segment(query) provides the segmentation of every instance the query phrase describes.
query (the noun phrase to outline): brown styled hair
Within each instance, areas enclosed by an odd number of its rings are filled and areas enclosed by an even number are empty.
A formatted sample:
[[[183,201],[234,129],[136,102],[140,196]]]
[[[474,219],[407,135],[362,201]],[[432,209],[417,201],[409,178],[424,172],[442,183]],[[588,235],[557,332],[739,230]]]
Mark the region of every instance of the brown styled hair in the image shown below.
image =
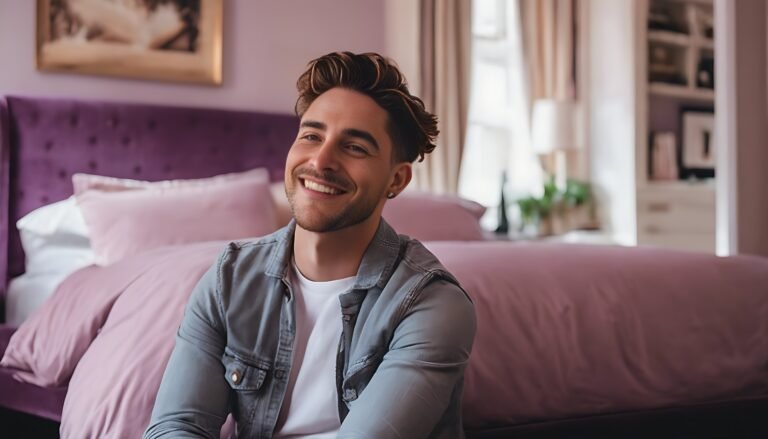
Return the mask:
[[[335,87],[347,88],[367,95],[389,114],[388,131],[394,145],[393,159],[400,162],[423,161],[424,155],[433,151],[436,146],[434,142],[439,132],[437,128],[437,117],[426,110],[423,101],[409,92],[406,80],[393,61],[375,53],[354,54],[350,52],[334,52],[311,61],[306,71],[298,78],[297,85],[299,95],[295,107],[296,114],[301,117],[314,100],[323,93]]]

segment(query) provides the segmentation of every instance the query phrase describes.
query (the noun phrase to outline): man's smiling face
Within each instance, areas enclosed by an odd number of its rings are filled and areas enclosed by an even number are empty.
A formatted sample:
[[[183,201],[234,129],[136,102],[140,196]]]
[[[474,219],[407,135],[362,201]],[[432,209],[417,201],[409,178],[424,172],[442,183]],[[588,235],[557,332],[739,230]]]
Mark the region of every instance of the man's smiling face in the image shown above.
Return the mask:
[[[317,97],[303,115],[297,137],[288,154],[285,177],[286,193],[298,226],[313,232],[329,232],[356,225],[370,219],[378,222],[386,197],[398,167],[411,165],[406,163],[395,164],[392,159],[393,145],[387,130],[388,114],[373,99],[359,92],[338,87],[329,90]]]

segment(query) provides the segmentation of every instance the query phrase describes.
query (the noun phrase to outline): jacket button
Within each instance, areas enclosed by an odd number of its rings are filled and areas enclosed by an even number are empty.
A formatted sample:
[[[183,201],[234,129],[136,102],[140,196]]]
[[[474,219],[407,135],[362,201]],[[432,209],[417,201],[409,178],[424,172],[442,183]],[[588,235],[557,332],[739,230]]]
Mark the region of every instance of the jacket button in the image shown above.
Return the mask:
[[[275,371],[275,377],[278,379],[282,379],[284,375],[284,371],[280,369],[279,369]]]
[[[232,382],[236,384],[240,382],[241,378],[241,374],[240,371],[235,370],[231,375],[231,378]]]

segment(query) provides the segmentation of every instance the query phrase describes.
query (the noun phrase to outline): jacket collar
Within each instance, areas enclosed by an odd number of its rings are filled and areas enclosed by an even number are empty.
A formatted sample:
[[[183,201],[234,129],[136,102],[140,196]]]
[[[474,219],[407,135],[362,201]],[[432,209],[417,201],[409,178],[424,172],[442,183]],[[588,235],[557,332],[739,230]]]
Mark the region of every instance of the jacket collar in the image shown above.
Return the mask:
[[[358,270],[353,290],[368,290],[375,286],[384,287],[392,273],[398,258],[400,245],[397,233],[382,218],[375,234],[364,254]],[[287,281],[292,256],[293,242],[295,230],[295,220],[292,219],[288,225],[276,232],[273,236],[276,240],[275,247],[265,272],[269,276],[280,278]]]

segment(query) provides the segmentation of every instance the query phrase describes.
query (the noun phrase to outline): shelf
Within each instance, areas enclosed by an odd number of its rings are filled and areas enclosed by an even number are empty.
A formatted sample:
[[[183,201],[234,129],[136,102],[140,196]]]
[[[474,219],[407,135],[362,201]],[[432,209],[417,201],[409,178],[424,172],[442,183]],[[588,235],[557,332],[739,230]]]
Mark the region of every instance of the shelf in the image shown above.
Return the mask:
[[[714,50],[714,41],[713,39],[700,36],[694,36],[677,32],[654,30],[648,30],[648,41],[655,43],[661,43],[685,47],[693,47]]]
[[[650,83],[648,89],[650,94],[672,97],[684,99],[704,101],[713,102],[715,98],[715,90],[698,88],[692,88],[679,85],[660,83]]]
[[[684,180],[670,181],[660,181],[648,180],[643,183],[638,183],[638,189],[641,191],[675,191],[679,192],[684,191],[714,192],[716,187],[714,179],[707,179],[705,180],[700,180],[688,181]]]
[[[690,35],[677,32],[654,30],[648,30],[648,40],[652,42],[676,45],[686,47],[691,46],[693,40]]]
[[[714,40],[709,38],[699,37],[697,38],[693,38],[692,41],[694,46],[704,49],[714,50]]]

